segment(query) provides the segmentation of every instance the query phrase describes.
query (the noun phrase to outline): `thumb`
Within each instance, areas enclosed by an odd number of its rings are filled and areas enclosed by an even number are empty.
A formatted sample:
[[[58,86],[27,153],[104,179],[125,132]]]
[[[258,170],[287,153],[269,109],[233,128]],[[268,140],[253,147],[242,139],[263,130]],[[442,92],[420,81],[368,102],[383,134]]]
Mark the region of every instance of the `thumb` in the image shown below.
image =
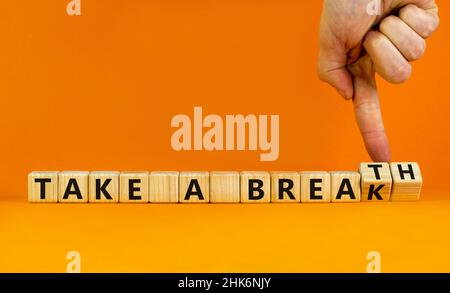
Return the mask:
[[[351,99],[353,95],[353,91],[352,78],[346,67],[347,63],[347,54],[342,46],[343,45],[337,45],[332,48],[331,49],[328,44],[326,45],[321,45],[318,59],[317,68],[318,75],[321,80],[328,83],[335,88],[339,93],[342,96],[346,99]]]
[[[365,55],[356,62],[347,67],[353,76],[354,95],[353,100],[355,116],[367,150],[373,161],[382,162],[390,161],[391,157],[390,153],[390,149],[387,136],[385,132],[380,108],[379,99],[375,78],[375,71],[373,63],[369,56]]]

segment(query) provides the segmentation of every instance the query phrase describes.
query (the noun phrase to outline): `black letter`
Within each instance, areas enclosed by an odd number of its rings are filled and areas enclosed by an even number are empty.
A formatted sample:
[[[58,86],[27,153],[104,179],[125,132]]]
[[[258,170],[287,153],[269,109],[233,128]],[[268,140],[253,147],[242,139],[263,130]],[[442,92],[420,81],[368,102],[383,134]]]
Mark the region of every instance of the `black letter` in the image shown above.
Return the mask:
[[[263,198],[264,196],[264,190],[262,190],[263,182],[262,180],[258,179],[249,179],[248,190],[249,196],[249,200],[259,200]],[[255,191],[259,193],[258,194],[256,197],[254,194]],[[255,187],[255,182],[258,185],[256,186]]]
[[[142,197],[138,195],[134,195],[134,192],[136,192],[140,191],[140,187],[137,187],[133,185],[136,183],[141,183],[141,179],[129,179],[129,200],[140,200]]]
[[[336,199],[341,199],[343,194],[348,195],[349,195],[350,199],[356,199],[354,192],[352,188],[351,183],[349,178],[345,178],[343,179],[337,194]],[[347,190],[344,190],[344,189],[347,185]]]
[[[75,194],[77,198],[78,199],[83,199],[82,195],[79,188],[78,184],[75,178],[70,178],[67,185],[65,192],[63,196],[63,199],[66,199],[70,196],[68,195]],[[71,191],[72,187],[72,185],[74,189],[75,190]]]
[[[102,185],[100,185],[101,181],[101,179],[96,179],[96,199],[99,200],[101,199],[101,193],[103,193],[104,194],[106,199],[111,200],[112,200],[112,198],[106,189],[107,186],[111,181],[113,179],[109,178],[108,177]]]
[[[184,200],[190,200],[190,196],[193,195],[195,195],[199,197],[199,200],[204,200],[204,196],[203,195],[197,179],[191,179],[186,193],[185,196]],[[195,190],[194,192],[194,188],[195,186]]]
[[[293,180],[289,179],[279,179],[278,186],[279,187],[278,194],[280,200],[284,199],[284,195],[283,197],[284,192],[286,192],[290,200],[295,200],[295,197],[291,191],[294,185]],[[284,183],[287,183],[287,187],[284,187]]]
[[[322,179],[320,178],[312,178],[314,179],[310,179],[310,199],[319,200],[323,198],[323,196],[321,195],[316,195],[315,193],[316,191],[320,191],[323,189],[319,186],[320,187],[315,186],[316,183],[322,183]]]
[[[377,170],[383,166],[380,164],[369,164],[368,166],[369,168],[373,168],[375,175],[376,179],[379,180],[381,179],[379,172],[379,170]]]
[[[45,199],[46,192],[45,191],[45,183],[50,183],[51,181],[51,179],[49,178],[35,178],[35,183],[40,183],[40,199]]]
[[[412,164],[408,164],[408,170],[403,170],[401,164],[398,164],[398,168],[401,179],[404,180],[405,178],[404,173],[410,174],[411,179],[414,180],[415,180],[415,176],[413,171]]]
[[[383,200],[383,199],[379,193],[379,192],[385,185],[383,184],[379,185],[375,190],[375,186],[372,184],[371,183],[369,190],[368,196],[368,200],[372,200],[374,194],[378,201],[379,200]]]

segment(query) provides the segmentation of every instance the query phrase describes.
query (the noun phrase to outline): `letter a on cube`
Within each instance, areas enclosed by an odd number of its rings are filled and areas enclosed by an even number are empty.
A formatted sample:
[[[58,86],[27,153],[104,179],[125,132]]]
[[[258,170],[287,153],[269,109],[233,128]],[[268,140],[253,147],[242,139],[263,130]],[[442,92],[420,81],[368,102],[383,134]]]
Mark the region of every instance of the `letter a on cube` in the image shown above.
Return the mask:
[[[210,190],[209,183],[209,172],[181,172],[179,176],[179,199],[180,203],[209,203],[210,198],[209,194]]]
[[[87,203],[89,198],[88,195],[88,181],[89,171],[64,171],[59,173],[59,191],[58,198],[59,202],[64,203]]]
[[[336,171],[330,172],[331,180],[331,200],[333,203],[338,202],[360,202],[361,198],[360,193],[360,175],[358,172],[344,171]]]

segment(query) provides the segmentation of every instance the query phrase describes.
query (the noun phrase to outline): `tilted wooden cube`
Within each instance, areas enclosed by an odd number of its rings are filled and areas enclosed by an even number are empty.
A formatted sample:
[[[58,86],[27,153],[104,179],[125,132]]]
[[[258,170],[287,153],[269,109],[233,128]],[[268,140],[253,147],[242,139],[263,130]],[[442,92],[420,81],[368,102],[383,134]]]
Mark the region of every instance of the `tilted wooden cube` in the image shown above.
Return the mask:
[[[391,201],[414,201],[419,200],[422,186],[422,177],[420,169],[418,163],[414,162],[407,162],[403,163],[397,162],[392,162],[390,166],[393,182],[391,197]]]
[[[361,177],[361,201],[389,201],[391,194],[392,180],[390,168],[388,163],[361,163],[359,169]]]

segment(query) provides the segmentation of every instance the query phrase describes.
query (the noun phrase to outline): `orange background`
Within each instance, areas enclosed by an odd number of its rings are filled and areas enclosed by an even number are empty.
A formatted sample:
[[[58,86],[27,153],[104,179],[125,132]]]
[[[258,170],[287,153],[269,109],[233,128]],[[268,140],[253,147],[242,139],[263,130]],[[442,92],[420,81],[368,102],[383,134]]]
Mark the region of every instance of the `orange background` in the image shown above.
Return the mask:
[[[383,271],[450,271],[450,239],[447,233],[450,219],[448,167],[450,163],[450,88],[448,69],[450,65],[450,2],[439,0],[441,20],[439,31],[428,41],[428,51],[424,59],[415,63],[413,76],[405,85],[395,86],[379,81],[384,118],[395,161],[419,161],[424,178],[423,199],[416,203],[401,203],[312,206],[296,205],[236,206],[113,205],[33,205],[27,203],[26,174],[32,170],[257,170],[356,170],[359,162],[369,160],[354,121],[351,103],[345,102],[328,86],[317,79],[315,69],[321,1],[194,1],[118,1],[82,0],[82,16],[67,16],[65,9],[68,0],[2,2],[0,61],[0,131],[2,139],[0,173],[0,271],[65,271],[65,252],[72,249],[80,251],[85,271],[364,271],[368,250],[379,250],[383,258]],[[202,106],[204,114],[280,114],[280,158],[275,162],[259,162],[259,152],[175,152],[170,148],[171,118],[181,112],[192,116],[193,106]]]

